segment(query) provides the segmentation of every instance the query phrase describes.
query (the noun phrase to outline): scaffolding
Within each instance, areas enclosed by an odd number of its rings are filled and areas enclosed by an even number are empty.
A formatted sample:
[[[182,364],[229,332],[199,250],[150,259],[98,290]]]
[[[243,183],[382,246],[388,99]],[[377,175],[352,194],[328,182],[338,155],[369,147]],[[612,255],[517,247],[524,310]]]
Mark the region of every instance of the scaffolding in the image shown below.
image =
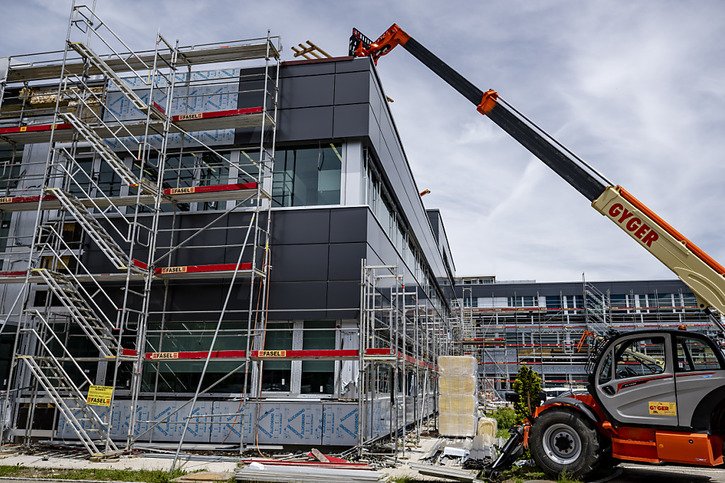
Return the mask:
[[[550,297],[535,295],[526,304],[503,299],[491,306],[475,307],[469,302],[460,305],[470,305],[471,316],[473,334],[461,340],[462,352],[477,356],[480,370],[479,386],[488,397],[500,398],[502,391],[510,389],[519,367],[525,364],[543,375],[545,386],[582,388],[587,384],[586,365],[596,341],[612,331],[626,331],[659,328],[676,329],[684,325],[690,330],[715,335],[718,328],[697,305],[693,296],[685,293],[659,294],[656,290],[646,298],[632,293],[616,301],[611,293],[599,290],[595,284],[582,279],[580,294],[561,294],[554,296],[555,303],[550,302]],[[462,291],[462,301],[466,301],[466,293]],[[563,303],[566,295],[569,302]]]
[[[0,331],[15,330],[10,376],[3,400],[1,431],[5,442],[21,436],[27,446],[37,438],[42,425],[50,441],[75,439],[92,455],[129,450],[160,424],[179,413],[185,414],[175,464],[192,420],[205,416],[195,411],[198,398],[232,373],[243,372],[243,393],[248,400],[259,396],[261,361],[252,356],[262,350],[269,294],[271,210],[278,99],[280,39],[274,36],[184,47],[157,34],[153,50],[134,52],[90,7],[73,3],[64,50],[0,59],[0,144],[13,154],[5,164],[0,211],[20,227],[19,217],[34,216],[33,231],[3,238],[2,302],[6,308]],[[170,287],[188,280],[204,280],[226,285],[224,302],[203,316],[216,318],[208,346],[194,354],[169,351],[162,336],[165,324],[189,314],[174,313],[168,302]],[[137,407],[143,392],[145,367],[156,367],[153,389],[158,389],[161,377],[179,377],[171,370],[162,376],[158,365],[191,359],[205,361],[192,397],[161,419],[142,419]],[[226,356],[240,363],[223,378],[203,387],[209,360],[219,356],[217,342],[232,311],[237,318],[246,317],[246,348]],[[223,229],[230,235],[216,249],[227,258],[209,264],[204,255],[204,233]],[[119,425],[113,423],[118,397],[130,404],[124,444],[119,443]],[[241,133],[251,139],[248,146],[231,156],[214,148]],[[201,226],[185,223],[183,213],[192,207],[210,213]],[[25,145],[39,145],[48,144],[47,156],[31,154],[32,162],[21,162]],[[247,308],[229,310],[229,300],[246,291]],[[39,403],[48,403],[52,411],[38,413]],[[99,369],[93,379],[87,374],[91,366]]]
[[[358,369],[358,403],[359,425],[357,450],[359,455],[370,454],[368,447],[382,437],[393,436],[393,459],[405,455],[405,443],[410,436],[419,441],[423,420],[436,414],[437,394],[437,357],[446,354],[449,346],[443,342],[451,337],[450,327],[437,304],[416,285],[406,286],[403,271],[395,265],[370,265],[363,259],[361,263],[361,291]],[[415,433],[409,433],[408,428],[415,424]]]

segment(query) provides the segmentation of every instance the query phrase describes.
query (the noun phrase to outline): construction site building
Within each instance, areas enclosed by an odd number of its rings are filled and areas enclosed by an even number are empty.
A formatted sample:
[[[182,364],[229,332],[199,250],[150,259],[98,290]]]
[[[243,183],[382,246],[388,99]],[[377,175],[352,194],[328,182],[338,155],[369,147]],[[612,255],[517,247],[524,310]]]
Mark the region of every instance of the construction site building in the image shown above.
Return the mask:
[[[469,276],[456,278],[456,294],[462,308],[463,325],[465,329],[462,352],[476,356],[479,364],[480,393],[490,398],[501,397],[503,391],[509,390],[520,365],[528,365],[542,376],[545,388],[584,388],[587,383],[586,364],[593,338],[613,330],[623,332],[635,330],[662,328],[676,329],[680,328],[715,335],[717,329],[705,312],[700,309],[690,289],[679,280],[589,282],[585,280],[577,282],[496,281],[495,276]]]
[[[132,51],[118,34],[85,5],[74,5],[63,50],[0,59],[0,202],[2,342],[5,359],[2,441],[47,441],[82,445],[92,453],[110,452],[153,442],[206,443],[240,448],[250,444],[359,446],[412,425],[435,411],[435,358],[455,351],[455,333],[461,334],[460,318],[450,315],[454,269],[444,230],[434,230],[424,208],[374,65],[369,59],[327,58],[281,62],[281,39],[270,34],[260,38],[184,46],[158,35],[148,51]]]

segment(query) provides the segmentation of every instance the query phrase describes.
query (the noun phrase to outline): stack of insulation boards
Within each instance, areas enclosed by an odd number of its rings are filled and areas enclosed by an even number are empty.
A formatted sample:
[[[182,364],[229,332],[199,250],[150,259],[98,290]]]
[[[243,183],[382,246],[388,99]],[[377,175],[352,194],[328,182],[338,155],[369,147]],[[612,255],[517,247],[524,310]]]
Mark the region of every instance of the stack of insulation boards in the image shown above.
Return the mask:
[[[478,398],[477,393],[477,360],[471,356],[441,356],[438,358],[439,376],[439,435],[449,437],[472,437],[476,435]]]

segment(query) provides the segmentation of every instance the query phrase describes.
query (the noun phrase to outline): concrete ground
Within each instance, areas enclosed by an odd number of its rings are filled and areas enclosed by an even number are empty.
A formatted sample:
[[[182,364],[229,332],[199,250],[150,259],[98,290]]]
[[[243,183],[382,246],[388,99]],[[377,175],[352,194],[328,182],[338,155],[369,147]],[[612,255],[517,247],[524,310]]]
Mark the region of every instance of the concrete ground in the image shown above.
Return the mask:
[[[169,470],[171,463],[171,458],[144,457],[140,456],[124,456],[112,461],[91,462],[80,452],[76,456],[50,451],[50,452],[34,455],[11,453],[0,454],[0,465],[17,465],[29,467],[63,469],[84,468],[146,470]],[[633,464],[620,464],[621,471],[617,476],[607,481],[618,483],[725,483],[725,469],[720,469],[685,467],[662,467]],[[385,468],[379,471],[389,479],[406,477],[414,481],[449,481],[421,475],[407,466],[407,462],[416,462],[429,451],[436,440],[432,438],[423,438],[419,447],[409,448],[406,452],[406,458],[400,460],[400,465],[394,468]],[[232,473],[236,466],[236,461],[182,461],[180,467],[187,472],[202,471]]]
[[[89,461],[86,455],[73,456],[52,452],[33,455],[12,453],[0,455],[0,465],[21,466],[40,468],[67,469],[98,469],[141,470],[170,470],[172,458],[139,457],[135,456],[123,456],[115,460],[96,462]],[[180,461],[178,468],[188,472],[199,471],[224,472],[233,472],[237,465],[236,462],[226,461]]]

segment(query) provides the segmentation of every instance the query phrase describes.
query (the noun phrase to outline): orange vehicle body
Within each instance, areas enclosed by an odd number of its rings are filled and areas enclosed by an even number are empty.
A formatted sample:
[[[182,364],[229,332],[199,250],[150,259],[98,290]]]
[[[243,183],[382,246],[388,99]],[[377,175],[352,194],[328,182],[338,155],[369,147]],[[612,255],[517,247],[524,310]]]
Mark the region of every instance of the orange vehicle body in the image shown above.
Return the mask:
[[[599,433],[611,442],[611,456],[617,460],[654,464],[671,463],[704,466],[719,466],[725,463],[723,455],[723,437],[715,435],[665,430],[625,425],[613,426],[593,396],[589,394],[571,395],[570,397],[579,401],[595,414],[597,421],[596,425]],[[568,407],[576,411],[581,410],[575,406],[564,403],[554,403],[537,407],[532,418],[537,419],[544,411],[557,407]],[[528,448],[529,425],[524,432],[524,446]]]

